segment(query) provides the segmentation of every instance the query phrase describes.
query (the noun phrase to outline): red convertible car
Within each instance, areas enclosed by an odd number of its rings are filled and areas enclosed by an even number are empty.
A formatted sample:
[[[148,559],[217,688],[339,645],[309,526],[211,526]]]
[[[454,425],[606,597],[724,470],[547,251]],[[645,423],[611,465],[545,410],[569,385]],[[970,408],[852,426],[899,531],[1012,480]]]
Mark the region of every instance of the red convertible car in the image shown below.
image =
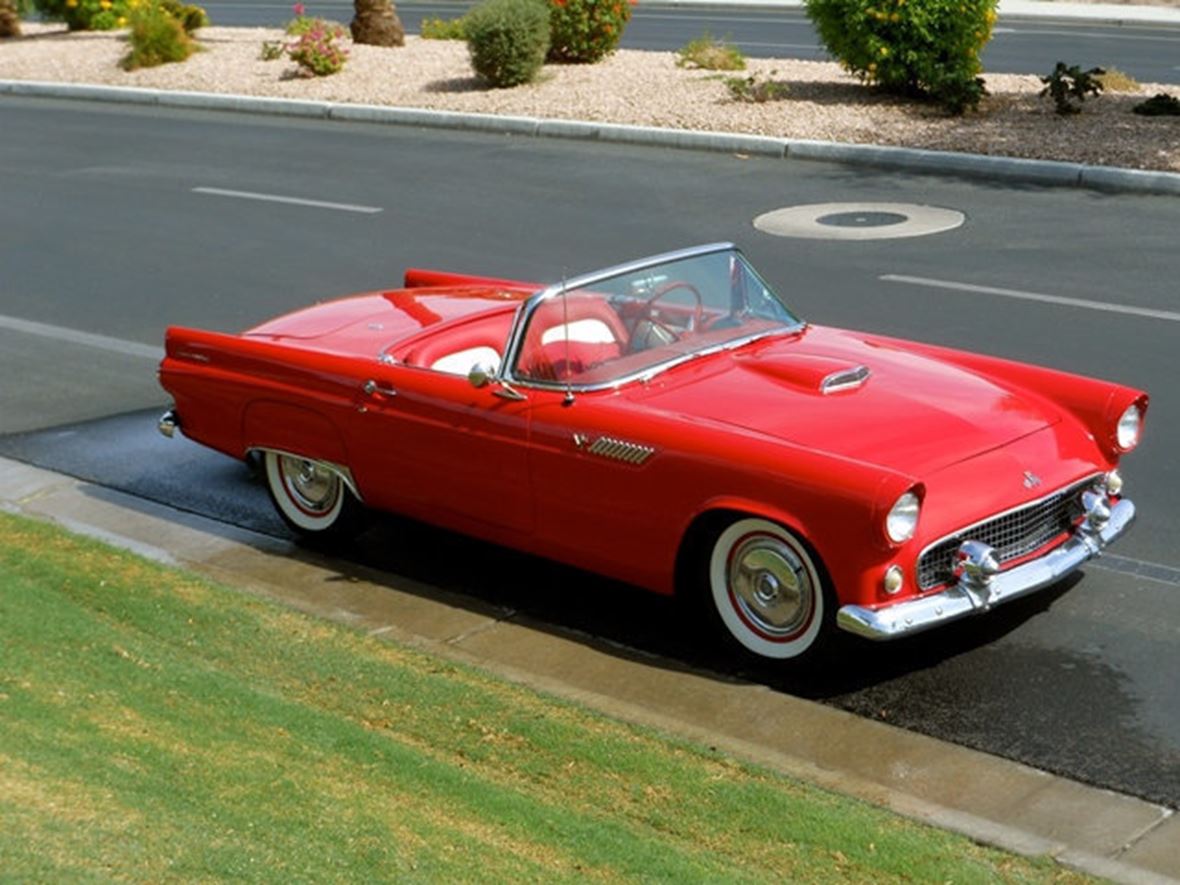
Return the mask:
[[[568,563],[666,594],[696,594],[723,636],[758,657],[784,659],[813,653],[837,627],[873,639],[895,638],[978,613],[1051,584],[1096,555],[1130,525],[1136,509],[1123,494],[1117,461],[1138,444],[1149,398],[1141,390],[956,350],[808,324],[796,317],[732,244],[715,244],[664,254],[550,285],[419,270],[406,271],[404,288],[318,304],[235,335],[170,327],[159,379],[176,403],[159,426],[237,458],[260,457],[277,512],[299,534],[328,538],[355,531],[366,508],[392,511]]]

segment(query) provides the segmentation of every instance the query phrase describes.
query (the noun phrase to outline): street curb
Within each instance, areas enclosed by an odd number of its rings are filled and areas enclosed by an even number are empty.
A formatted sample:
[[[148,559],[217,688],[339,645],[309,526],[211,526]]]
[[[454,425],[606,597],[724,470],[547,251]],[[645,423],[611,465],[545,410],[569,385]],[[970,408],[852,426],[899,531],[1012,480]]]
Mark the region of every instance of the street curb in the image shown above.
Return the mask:
[[[226,111],[351,122],[450,129],[546,138],[560,138],[838,163],[844,165],[1039,186],[1072,187],[1115,193],[1162,195],[1180,195],[1180,173],[866,144],[856,144],[573,120],[483,114],[413,108],[81,84],[66,84],[53,82],[0,80],[0,95],[93,101],[215,111]]]
[[[374,623],[373,613],[357,602],[362,594],[418,598],[415,592],[369,576],[369,569],[357,567],[341,572],[339,564],[315,554],[301,554],[292,544],[9,459],[0,457],[0,510],[55,524],[170,566],[192,569],[222,583],[344,625],[370,636],[386,638],[483,669],[511,682],[583,704],[611,716],[705,744],[797,779],[1021,855],[1050,857],[1065,866],[1129,885],[1175,885],[1176,879],[1124,860],[1123,853],[1174,816],[1169,809],[1105,790],[1099,790],[1023,766],[798,698],[779,698],[789,709],[791,728],[821,730],[826,736],[851,727],[859,730],[852,740],[857,746],[895,734],[910,743],[903,765],[911,770],[900,782],[918,786],[924,778],[915,766],[945,751],[955,754],[956,766],[989,765],[987,776],[1016,789],[1022,777],[1040,782],[1040,796],[1064,788],[1057,801],[1082,801],[1093,813],[1101,806],[1130,802],[1151,818],[1145,826],[1119,837],[1129,839],[1113,856],[1096,853],[1093,846],[1057,832],[1038,833],[995,816],[988,817],[921,796],[921,788],[905,790],[866,777],[862,773],[833,768],[797,749],[808,744],[795,733],[791,751],[729,733],[721,733],[621,693],[609,694],[561,676],[561,669],[544,674],[520,665],[511,655],[489,656],[453,637],[417,631],[411,610],[401,622]],[[539,632],[548,637],[547,661],[569,654],[590,653],[578,637],[542,626]],[[711,674],[683,670],[689,697],[717,681]],[[534,631],[529,619],[491,611],[492,624]],[[274,572],[276,556],[286,566],[296,565],[307,577]],[[449,609],[448,593],[441,591],[424,604]],[[741,686],[741,691],[759,693],[759,708],[767,708],[758,685]],[[316,603],[309,605],[301,593],[310,591]],[[656,666],[653,671],[669,675],[669,669]]]

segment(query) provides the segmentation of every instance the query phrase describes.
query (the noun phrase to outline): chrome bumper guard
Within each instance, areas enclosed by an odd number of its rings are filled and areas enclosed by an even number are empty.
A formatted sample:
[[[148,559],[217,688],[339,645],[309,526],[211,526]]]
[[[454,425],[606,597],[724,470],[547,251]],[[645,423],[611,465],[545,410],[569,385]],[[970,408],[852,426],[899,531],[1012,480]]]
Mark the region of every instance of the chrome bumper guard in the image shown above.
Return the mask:
[[[1099,529],[1084,521],[1075,534],[1062,545],[1043,556],[1001,573],[982,578],[965,573],[955,586],[931,595],[899,602],[876,610],[856,605],[845,605],[837,611],[837,625],[844,630],[874,640],[887,640],[924,631],[971,615],[980,614],[995,606],[1029,594],[1054,583],[1101,553],[1104,547],[1124,533],[1135,518],[1135,507],[1129,499],[1122,499],[1110,509],[1109,520]]]

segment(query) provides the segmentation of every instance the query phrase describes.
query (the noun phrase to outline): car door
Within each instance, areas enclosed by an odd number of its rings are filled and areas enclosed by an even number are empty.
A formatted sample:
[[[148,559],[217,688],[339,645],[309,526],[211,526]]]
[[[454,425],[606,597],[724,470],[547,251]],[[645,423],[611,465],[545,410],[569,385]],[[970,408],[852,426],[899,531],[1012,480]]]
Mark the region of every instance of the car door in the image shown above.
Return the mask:
[[[528,470],[528,402],[498,396],[497,386],[473,387],[466,377],[425,368],[377,364],[360,388],[351,449],[358,481],[368,503],[384,509],[403,510],[451,525],[457,518],[528,533],[535,524]]]

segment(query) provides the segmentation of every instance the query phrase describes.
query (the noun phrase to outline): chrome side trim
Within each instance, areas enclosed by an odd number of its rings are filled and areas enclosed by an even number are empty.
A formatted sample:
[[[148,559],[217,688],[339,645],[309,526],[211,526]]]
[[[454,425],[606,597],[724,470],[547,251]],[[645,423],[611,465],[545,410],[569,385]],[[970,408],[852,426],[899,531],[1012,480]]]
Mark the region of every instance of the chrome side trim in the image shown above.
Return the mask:
[[[180,426],[179,418],[174,409],[169,409],[158,419],[158,430],[164,436],[170,439],[174,437],[176,431]]]
[[[842,606],[837,613],[837,625],[847,631],[872,640],[886,640],[916,633],[972,615],[983,613],[993,607],[1049,586],[1100,554],[1103,548],[1123,534],[1134,520],[1136,511],[1133,502],[1124,498],[1113,507],[1109,521],[1100,530],[1084,522],[1074,535],[1063,544],[1041,557],[995,575],[988,581],[988,594],[981,594],[969,586],[961,584],[931,595],[902,601],[875,610],[855,605]]]
[[[268,452],[278,455],[312,462],[339,476],[358,501],[363,503],[363,499],[356,484],[349,468],[343,465],[321,459],[309,458],[305,455],[284,450],[267,447],[252,447],[246,450],[246,456],[256,453],[260,454]]]

